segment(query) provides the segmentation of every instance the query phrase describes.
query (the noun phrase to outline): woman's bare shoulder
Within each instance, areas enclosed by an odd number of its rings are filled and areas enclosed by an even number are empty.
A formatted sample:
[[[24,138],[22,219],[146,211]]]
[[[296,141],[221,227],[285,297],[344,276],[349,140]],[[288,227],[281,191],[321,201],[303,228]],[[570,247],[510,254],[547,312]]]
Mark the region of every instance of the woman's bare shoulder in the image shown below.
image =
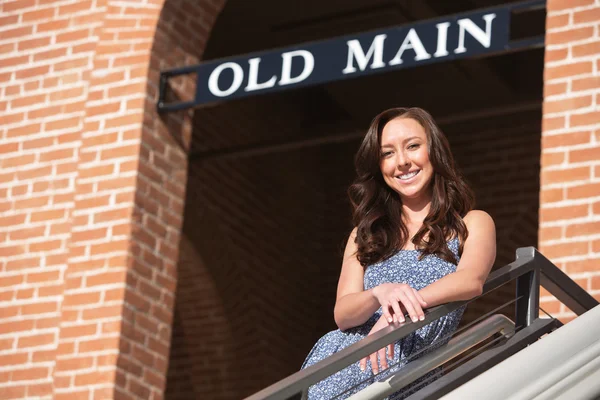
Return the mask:
[[[486,212],[482,210],[471,210],[464,216],[463,220],[469,231],[476,230],[495,230],[495,225],[493,220],[491,216]]]

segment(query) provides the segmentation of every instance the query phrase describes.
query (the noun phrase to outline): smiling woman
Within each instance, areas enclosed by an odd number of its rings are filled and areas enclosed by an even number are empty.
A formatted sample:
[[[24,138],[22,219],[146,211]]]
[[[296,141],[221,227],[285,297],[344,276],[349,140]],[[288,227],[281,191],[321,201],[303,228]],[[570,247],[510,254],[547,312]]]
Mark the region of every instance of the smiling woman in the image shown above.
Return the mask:
[[[304,363],[305,368],[351,345],[388,325],[404,323],[407,315],[412,321],[425,320],[424,309],[452,301],[467,300],[479,295],[495,259],[496,249],[495,228],[491,217],[483,211],[472,210],[474,201],[473,194],[456,169],[447,140],[428,112],[418,108],[395,108],[383,112],[374,119],[356,155],[357,177],[349,192],[354,209],[355,228],[351,234],[345,252],[339,282],[334,316],[339,329],[323,336],[313,348]],[[388,360],[394,365],[393,370],[401,368],[417,354],[422,355],[447,342],[459,324],[464,307],[434,321],[397,342],[329,377],[310,388],[308,394],[309,399],[328,399],[336,396],[347,397],[374,381],[388,376]],[[393,395],[394,399],[404,398],[420,384],[420,380],[409,387]]]

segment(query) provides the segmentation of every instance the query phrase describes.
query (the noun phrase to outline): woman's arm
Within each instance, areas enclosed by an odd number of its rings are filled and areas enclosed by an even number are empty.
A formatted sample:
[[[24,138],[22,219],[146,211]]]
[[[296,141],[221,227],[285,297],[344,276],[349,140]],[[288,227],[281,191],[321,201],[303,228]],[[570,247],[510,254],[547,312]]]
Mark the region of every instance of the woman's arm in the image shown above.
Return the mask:
[[[377,298],[373,295],[372,290],[365,291],[363,283],[364,275],[364,268],[360,264],[356,256],[357,248],[355,241],[356,235],[356,227],[351,233],[344,252],[342,267],[338,284],[334,316],[335,321],[340,330],[343,330],[360,325],[367,321],[380,306]]]
[[[455,301],[468,300],[481,294],[485,282],[495,260],[496,254],[496,239],[494,221],[485,211],[473,210],[465,216],[464,221],[467,227],[469,234],[464,244],[463,252],[459,263],[456,272],[449,274],[419,291],[421,295],[426,302],[428,307]]]
[[[405,321],[401,307],[405,308],[413,321],[424,319],[423,309],[427,304],[416,290],[405,284],[384,283],[369,290],[364,290],[364,269],[360,264],[356,256],[356,246],[355,242],[356,228],[349,237],[344,256],[338,287],[336,303],[334,310],[334,318],[339,329],[343,330],[363,324],[382,306],[383,315],[389,323],[400,323]]]

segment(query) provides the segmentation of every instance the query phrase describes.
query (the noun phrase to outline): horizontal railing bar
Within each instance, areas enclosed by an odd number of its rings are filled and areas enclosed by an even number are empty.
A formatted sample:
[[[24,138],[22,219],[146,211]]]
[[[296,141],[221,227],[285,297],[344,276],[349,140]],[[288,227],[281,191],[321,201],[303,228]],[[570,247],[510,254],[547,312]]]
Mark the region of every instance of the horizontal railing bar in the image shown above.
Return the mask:
[[[488,350],[426,386],[406,399],[407,400],[429,400],[438,399],[476,376],[526,347],[528,345],[538,340],[540,336],[550,332],[557,327],[556,320],[538,318],[530,325],[517,332],[504,343]]]
[[[272,399],[285,399],[302,392],[302,390],[314,384],[338,371],[386,346],[391,343],[399,340],[420,328],[465,305],[468,301],[460,301],[437,306],[428,310],[424,321],[412,322],[408,321],[398,327],[389,326],[307,368],[297,372],[247,398],[247,400]],[[491,273],[484,286],[482,295],[500,286],[533,269],[533,257],[523,256],[511,263]]]
[[[391,376],[382,381],[375,382],[359,392],[351,396],[348,400],[373,399],[379,399],[398,391],[405,387],[427,373],[431,371],[480,343],[497,333],[504,332],[510,328],[514,329],[514,324],[510,319],[503,315],[496,314],[489,317],[483,321],[464,332],[454,337],[445,345],[433,351],[410,363],[410,369],[406,368],[402,368]]]

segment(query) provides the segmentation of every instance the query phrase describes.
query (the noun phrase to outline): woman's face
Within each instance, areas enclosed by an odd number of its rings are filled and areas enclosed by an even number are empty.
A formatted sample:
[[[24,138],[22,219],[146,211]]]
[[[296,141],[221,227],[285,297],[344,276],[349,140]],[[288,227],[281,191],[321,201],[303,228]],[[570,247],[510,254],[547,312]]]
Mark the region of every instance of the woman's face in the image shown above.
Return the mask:
[[[427,136],[425,130],[416,120],[409,118],[396,118],[386,124],[381,135],[380,160],[380,167],[382,175],[387,185],[399,194],[402,199],[416,199],[422,196],[430,196],[430,184],[434,171],[429,159]]]

